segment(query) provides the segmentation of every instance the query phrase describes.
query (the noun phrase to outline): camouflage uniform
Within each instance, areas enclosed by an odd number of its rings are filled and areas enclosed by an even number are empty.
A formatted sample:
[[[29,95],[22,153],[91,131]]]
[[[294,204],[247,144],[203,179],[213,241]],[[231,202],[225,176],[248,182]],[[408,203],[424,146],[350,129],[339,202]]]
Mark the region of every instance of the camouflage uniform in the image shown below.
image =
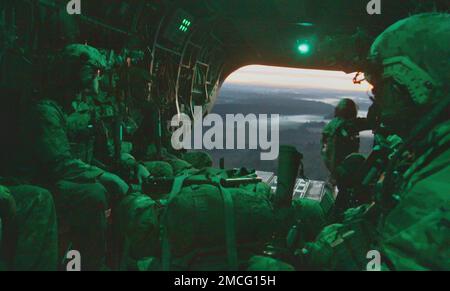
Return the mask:
[[[370,57],[371,64],[366,75],[375,87],[375,95],[380,111],[382,125],[405,139],[405,146],[389,158],[390,162],[379,182],[378,193],[375,204],[348,210],[343,223],[332,225],[324,229],[315,242],[307,245],[303,263],[310,268],[327,269],[364,269],[369,261],[366,257],[369,250],[380,251],[382,267],[389,270],[450,270],[450,195],[450,185],[448,181],[450,174],[450,124],[448,117],[450,98],[448,94],[449,50],[440,40],[450,39],[450,14],[429,13],[410,17],[393,25],[377,38],[372,47]],[[427,116],[419,121],[415,120],[425,112]]]
[[[353,153],[358,153],[360,145],[359,132],[364,128],[365,124],[364,119],[355,119],[349,120],[339,117],[337,117],[332,120],[324,127],[321,140],[322,146],[321,154],[324,162],[331,174],[331,179],[336,179],[336,169],[344,160],[347,156]]]
[[[98,180],[105,172],[99,168],[93,167],[79,160],[73,158],[66,133],[66,121],[65,116],[60,107],[54,101],[40,101],[31,108],[26,116],[27,120],[22,128],[22,148],[18,151],[22,154],[16,157],[16,174],[23,177],[27,177],[47,186],[54,194],[56,207],[61,223],[69,225],[73,249],[80,251],[83,262],[82,269],[98,269],[103,263],[105,251],[105,241],[106,223],[105,212],[108,206],[107,201],[107,190]]]
[[[72,249],[80,251],[82,258],[82,270],[99,269],[104,264],[106,227],[105,211],[109,207],[107,194],[118,195],[123,191],[117,184],[112,182],[111,175],[103,170],[89,165],[73,157],[67,134],[67,123],[66,116],[62,108],[67,108],[72,100],[79,92],[92,87],[95,91],[97,70],[105,65],[92,56],[99,52],[90,47],[79,45],[73,45],[66,48],[52,67],[54,71],[52,75],[55,84],[48,93],[56,101],[44,100],[31,104],[22,112],[17,135],[18,139],[15,155],[10,156],[8,167],[12,176],[17,176],[44,186],[52,191],[59,219],[62,225],[67,225],[70,235],[70,240],[73,244]]]
[[[339,134],[341,137],[340,131],[347,127],[348,122],[341,118],[333,118],[324,128],[322,134],[322,141],[321,139],[322,147],[322,152],[321,150],[322,157],[326,166],[331,173],[334,173],[336,167],[339,163],[343,161],[346,156],[359,151],[359,139],[349,137],[350,144],[348,145],[342,146],[342,149],[337,149],[336,146],[337,146],[333,141],[334,137]]]
[[[124,197],[117,197],[117,206],[116,210],[113,214],[114,220],[117,221],[119,234],[125,242],[125,251],[130,258],[137,260],[142,257],[152,255],[154,250],[151,241],[158,238],[158,234],[156,224],[156,205],[154,201],[147,196],[137,193],[129,194]],[[72,151],[87,165],[95,159],[97,153],[94,149],[94,141],[99,137],[97,133],[89,128],[92,123],[92,110],[97,110],[92,104],[84,103],[79,103],[81,108],[85,108],[69,115],[67,124],[69,128],[69,140]],[[138,164],[136,160],[130,155],[122,151],[120,166],[121,172],[126,178],[130,178],[130,173],[135,171]],[[98,168],[89,166],[89,170],[83,172],[86,174],[93,173],[94,175],[88,178],[95,178],[96,172],[104,172]],[[113,160],[112,150],[108,154],[110,162]],[[108,190],[108,194],[120,192],[121,191]],[[64,183],[64,188],[70,186],[75,184],[70,184]],[[102,191],[99,188],[97,192]],[[112,166],[109,162],[108,166]]]
[[[339,191],[335,205],[335,215],[338,216],[346,209],[354,205],[357,199],[353,197],[349,188],[350,180],[354,175],[343,175],[343,171],[348,163],[353,163],[354,158],[349,158],[356,155],[359,151],[360,143],[359,132],[368,128],[367,120],[362,118],[356,118],[356,104],[349,99],[343,99],[337,106],[336,111],[346,105],[345,101],[350,101],[354,106],[353,111],[354,117],[350,118],[341,116],[337,116],[325,126],[322,134],[321,147],[321,153],[323,161],[330,172],[330,183],[337,186]]]
[[[446,122],[435,127],[424,143],[426,151],[421,151],[416,160],[403,175],[402,183],[397,187],[399,203],[387,215],[378,230],[381,237],[379,245],[383,253],[390,261],[391,267],[395,269],[422,270],[450,270],[450,214],[450,186],[448,182],[450,175],[450,152],[449,148],[450,136],[450,122]],[[410,256],[404,254],[415,254]]]
[[[0,185],[0,220],[3,219],[2,225],[5,236],[1,245],[7,269],[11,270],[30,271],[49,271],[56,270],[58,249],[57,242],[57,227],[56,218],[53,200],[51,194],[47,191],[38,187],[26,185],[8,186],[8,188]],[[2,204],[8,201],[11,208],[17,208],[8,211]]]
[[[126,183],[117,176],[109,173],[102,169],[90,165],[97,157],[108,167],[114,168],[113,157],[112,141],[105,138],[104,156],[98,157],[102,148],[95,147],[97,141],[103,137],[96,127],[104,119],[111,119],[115,117],[117,109],[112,99],[102,98],[101,92],[91,92],[91,95],[87,95],[72,101],[71,109],[63,110],[55,104],[49,101],[41,101],[40,105],[51,111],[58,110],[57,115],[54,111],[51,118],[58,118],[61,130],[58,140],[64,141],[62,146],[57,147],[67,149],[65,156],[68,157],[67,162],[61,167],[67,172],[67,176],[56,184],[59,190],[67,195],[76,195],[80,197],[80,207],[66,212],[72,215],[72,220],[83,219],[77,222],[80,232],[85,232],[83,237],[94,238],[99,244],[90,243],[91,247],[88,252],[98,254],[91,256],[97,257],[104,252],[105,239],[104,235],[106,226],[103,212],[108,206],[113,208],[113,219],[117,224],[119,233],[126,242],[128,254],[136,259],[148,253],[141,238],[154,236],[154,228],[155,203],[148,197],[138,193],[129,194],[120,186]],[[88,61],[101,68],[105,67],[103,56],[94,48],[78,45],[72,45],[65,49],[62,55],[69,59],[70,48],[74,48],[76,57],[88,54]],[[120,169],[135,171],[139,163],[126,151],[122,151]],[[75,204],[63,199],[56,199],[62,209],[68,209]],[[97,223],[86,226],[90,220]],[[123,172],[125,179],[130,177]],[[105,176],[111,177],[104,181]]]
[[[390,261],[388,268],[406,270],[450,270],[450,195],[450,186],[448,182],[450,175],[450,124],[448,115],[450,103],[449,89],[450,69],[449,64],[450,52],[447,45],[441,41],[450,38],[450,14],[429,13],[414,16],[399,22],[388,29],[376,40],[371,49],[371,60],[377,64],[383,59],[383,75],[380,81],[376,73],[371,72],[367,74],[376,87],[381,87],[376,96],[381,109],[381,121],[389,128],[408,138],[406,142],[408,154],[401,155],[397,162],[394,158],[392,171],[387,171],[382,200],[382,205],[387,210],[378,228],[379,235],[378,244],[383,255]],[[403,90],[400,94],[392,93],[389,84],[391,80],[410,94],[406,104],[402,104]],[[412,124],[417,127],[413,130],[407,130]],[[426,117],[417,120],[425,111]],[[412,165],[407,163],[410,158]]]

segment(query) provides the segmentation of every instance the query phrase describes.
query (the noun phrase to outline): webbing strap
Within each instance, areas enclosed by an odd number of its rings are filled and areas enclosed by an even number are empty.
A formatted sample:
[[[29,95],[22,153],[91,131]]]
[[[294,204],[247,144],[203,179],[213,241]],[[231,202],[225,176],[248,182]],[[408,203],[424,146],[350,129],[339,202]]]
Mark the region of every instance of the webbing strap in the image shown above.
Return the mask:
[[[228,189],[222,186],[221,179],[221,175],[208,176],[217,186],[219,189],[223,200],[224,206],[224,214],[226,247],[228,263],[228,267],[232,270],[236,271],[238,267],[238,261],[236,241],[235,213],[234,205],[231,193]]]
[[[238,259],[237,252],[236,239],[235,218],[234,205],[230,191],[219,184],[219,188],[223,199],[224,205],[225,232],[227,253],[228,263],[230,270],[236,271],[238,267]]]
[[[219,188],[223,200],[224,206],[225,234],[227,255],[228,263],[230,270],[237,270],[238,266],[238,260],[236,242],[235,216],[234,209],[234,205],[230,191],[221,185],[219,176],[216,178],[212,178],[211,184]],[[167,235],[167,210],[171,202],[176,195],[181,192],[184,182],[189,175],[186,174],[175,178],[172,189],[168,196],[167,206],[162,218],[162,226],[161,230],[162,244],[162,270],[166,271],[170,270],[171,258],[170,244]]]
[[[167,222],[166,224],[168,206],[178,193],[180,193],[184,182],[189,175],[185,174],[175,178],[174,181],[171,192],[168,194],[168,198],[167,205],[162,218],[161,230],[162,248],[162,267],[163,271],[168,271],[170,268],[171,254],[169,241],[167,235]]]

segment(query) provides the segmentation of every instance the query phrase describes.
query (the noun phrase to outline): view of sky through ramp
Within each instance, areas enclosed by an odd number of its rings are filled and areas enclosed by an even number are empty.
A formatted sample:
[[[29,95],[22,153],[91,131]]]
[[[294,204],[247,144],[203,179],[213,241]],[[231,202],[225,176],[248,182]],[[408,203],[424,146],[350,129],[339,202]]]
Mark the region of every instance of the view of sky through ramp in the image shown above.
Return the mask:
[[[355,73],[347,74],[343,72],[286,68],[253,65],[241,68],[230,75],[224,83],[212,112],[224,116],[228,114],[280,114],[280,144],[288,144],[296,146],[298,150],[304,154],[304,159],[307,176],[313,179],[325,179],[328,175],[320,157],[320,140],[323,127],[333,116],[335,106],[342,98],[351,98],[358,104],[360,117],[365,117],[371,102],[369,97],[372,86],[365,81],[360,84],[353,84]],[[260,161],[259,156],[259,150],[214,150],[211,152],[216,165],[223,156],[227,168],[244,166],[260,170],[276,171],[278,161]],[[361,133],[361,151],[366,154],[370,149],[373,138],[370,131]]]

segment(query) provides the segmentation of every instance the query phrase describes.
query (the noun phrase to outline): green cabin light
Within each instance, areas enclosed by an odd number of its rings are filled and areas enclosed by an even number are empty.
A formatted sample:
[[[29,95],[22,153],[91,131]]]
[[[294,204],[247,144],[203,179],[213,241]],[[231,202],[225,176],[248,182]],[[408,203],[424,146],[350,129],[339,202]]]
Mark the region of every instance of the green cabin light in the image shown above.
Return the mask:
[[[308,54],[310,52],[311,48],[311,46],[307,43],[302,43],[298,45],[298,50],[300,54]]]
[[[298,26],[309,27],[315,26],[314,25],[314,24],[310,22],[301,22],[297,23]]]
[[[187,19],[183,19],[182,24],[186,26],[186,27],[190,26],[191,22]]]
[[[182,24],[183,25],[180,25],[179,29],[180,31],[187,32],[188,28],[188,27]]]
[[[191,22],[187,19],[183,19],[180,26],[179,25],[179,30],[183,32],[187,32],[189,27],[191,24]]]

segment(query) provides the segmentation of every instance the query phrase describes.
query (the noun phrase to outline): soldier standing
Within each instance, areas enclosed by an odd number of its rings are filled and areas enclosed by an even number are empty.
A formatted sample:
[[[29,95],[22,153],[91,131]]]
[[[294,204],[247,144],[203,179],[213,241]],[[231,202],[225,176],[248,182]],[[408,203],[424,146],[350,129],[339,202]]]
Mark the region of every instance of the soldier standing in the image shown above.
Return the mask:
[[[350,154],[359,152],[360,141],[359,137],[359,133],[362,129],[363,119],[357,118],[357,106],[353,100],[347,98],[342,100],[341,100],[335,109],[335,116],[325,127],[322,134],[322,141],[321,152],[323,160],[331,175],[331,179],[335,184],[336,174],[336,169],[344,160]]]
[[[364,163],[364,156],[358,155],[360,146],[359,132],[368,128],[368,123],[366,118],[357,118],[357,106],[353,100],[347,98],[340,101],[335,109],[335,116],[325,127],[323,131],[321,143],[322,144],[321,151],[322,158],[326,166],[330,172],[330,183],[338,187],[339,193],[337,197],[335,210],[337,217],[344,210],[350,207],[356,203],[356,198],[352,197],[349,187],[355,175],[345,175],[345,168],[349,166],[354,167]]]

